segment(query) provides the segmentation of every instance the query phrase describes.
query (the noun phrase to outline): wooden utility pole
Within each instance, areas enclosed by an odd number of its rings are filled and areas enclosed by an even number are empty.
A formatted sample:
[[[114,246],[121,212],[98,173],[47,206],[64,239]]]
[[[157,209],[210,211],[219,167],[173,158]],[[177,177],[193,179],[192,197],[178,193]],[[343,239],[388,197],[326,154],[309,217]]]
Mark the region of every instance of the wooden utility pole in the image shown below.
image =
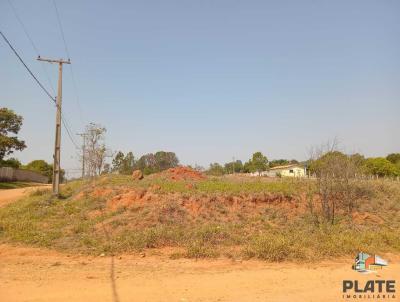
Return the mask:
[[[58,91],[56,101],[56,105],[57,109],[56,114],[56,125],[55,142],[55,146],[53,158],[54,158],[53,167],[52,191],[53,195],[57,196],[59,195],[60,173],[61,169],[60,164],[60,159],[61,137],[61,117],[62,95],[62,64],[71,64],[69,59],[66,61],[62,59],[59,60],[42,58],[38,56],[37,60],[52,63],[58,63],[59,65],[58,87]]]
[[[86,144],[86,133],[77,133],[77,135],[81,136],[83,140],[82,149],[82,179],[86,178],[85,177],[85,160]]]

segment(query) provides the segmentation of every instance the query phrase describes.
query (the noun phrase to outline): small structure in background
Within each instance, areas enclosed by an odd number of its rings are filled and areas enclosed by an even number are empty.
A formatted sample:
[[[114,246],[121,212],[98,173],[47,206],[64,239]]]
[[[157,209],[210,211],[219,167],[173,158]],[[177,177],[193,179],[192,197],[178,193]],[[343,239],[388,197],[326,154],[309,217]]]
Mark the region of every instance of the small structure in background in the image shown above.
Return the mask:
[[[299,164],[289,164],[291,165],[278,166],[271,168],[267,171],[263,172],[265,176],[276,177],[305,177],[306,175],[306,169],[303,165]]]
[[[270,170],[260,172],[250,173],[251,176],[257,176],[278,177],[306,177],[306,167],[300,164],[289,164],[291,165],[286,165],[278,166],[268,169]]]

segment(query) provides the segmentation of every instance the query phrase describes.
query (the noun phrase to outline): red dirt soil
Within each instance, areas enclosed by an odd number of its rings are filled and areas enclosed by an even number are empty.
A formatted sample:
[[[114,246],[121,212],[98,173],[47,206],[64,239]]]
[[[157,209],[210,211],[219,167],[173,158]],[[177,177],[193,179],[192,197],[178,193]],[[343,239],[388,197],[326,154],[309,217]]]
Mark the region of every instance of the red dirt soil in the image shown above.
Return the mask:
[[[166,175],[168,179],[173,180],[201,180],[206,178],[206,176],[200,172],[192,169],[188,167],[180,166],[175,168],[171,168],[163,172],[161,172],[161,174]]]
[[[211,195],[199,194],[194,195],[178,193],[172,193],[160,194],[151,189],[137,189],[128,189],[120,191],[106,202],[106,211],[116,211],[122,208],[128,209],[136,207],[149,207],[149,210],[155,213],[156,218],[158,214],[162,216],[166,213],[160,213],[160,211],[169,211],[167,216],[172,217],[174,213],[190,219],[195,219],[200,218],[204,219],[213,217],[221,221],[230,220],[234,220],[241,215],[249,216],[258,215],[265,212],[266,210],[274,208],[281,211],[288,217],[294,217],[300,215],[306,211],[305,204],[300,198],[294,198],[286,197],[281,194],[264,194],[260,193],[232,195],[226,194],[215,194]]]

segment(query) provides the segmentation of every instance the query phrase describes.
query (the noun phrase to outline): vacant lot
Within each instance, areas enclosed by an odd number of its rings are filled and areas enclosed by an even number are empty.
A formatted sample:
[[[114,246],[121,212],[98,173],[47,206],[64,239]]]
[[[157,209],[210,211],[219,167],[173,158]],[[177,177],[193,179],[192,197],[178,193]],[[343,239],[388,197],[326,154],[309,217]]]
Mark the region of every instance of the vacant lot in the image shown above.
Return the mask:
[[[313,181],[288,179],[210,178],[194,173],[176,173],[164,172],[135,182],[128,176],[109,175],[92,182],[74,182],[62,187],[62,199],[53,199],[48,190],[38,189],[28,197],[0,209],[0,240],[4,243],[18,242],[33,246],[50,248],[71,253],[98,255],[103,254],[140,253],[168,248],[168,258],[217,258],[248,259],[255,258],[271,261],[312,261],[343,256],[351,256],[360,251],[375,253],[398,253],[400,249],[400,186],[399,182],[373,181],[364,181],[356,184],[362,197],[350,215],[339,211],[334,224],[328,223],[316,223],[309,210],[309,192],[312,192]],[[318,206],[318,198],[313,200]]]

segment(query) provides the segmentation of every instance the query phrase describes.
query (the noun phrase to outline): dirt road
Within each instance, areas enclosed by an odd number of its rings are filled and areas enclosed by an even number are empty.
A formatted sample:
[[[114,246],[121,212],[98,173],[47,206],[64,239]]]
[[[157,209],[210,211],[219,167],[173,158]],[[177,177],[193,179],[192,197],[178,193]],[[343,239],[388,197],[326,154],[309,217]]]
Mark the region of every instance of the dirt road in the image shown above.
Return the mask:
[[[50,188],[51,185],[40,185],[36,186],[14,189],[0,190],[0,207],[4,206],[22,197],[39,188]]]
[[[115,302],[136,301],[303,301],[344,301],[341,295],[342,279],[364,280],[377,278],[400,280],[400,268],[398,256],[380,275],[362,275],[350,269],[352,259],[345,259],[335,262],[297,265],[288,263],[278,264],[271,264],[255,261],[240,262],[228,260],[171,260],[161,255],[141,257],[129,255],[117,257],[101,257],[71,256],[51,251],[5,245],[0,245],[0,301],[86,301],[111,301]]]

